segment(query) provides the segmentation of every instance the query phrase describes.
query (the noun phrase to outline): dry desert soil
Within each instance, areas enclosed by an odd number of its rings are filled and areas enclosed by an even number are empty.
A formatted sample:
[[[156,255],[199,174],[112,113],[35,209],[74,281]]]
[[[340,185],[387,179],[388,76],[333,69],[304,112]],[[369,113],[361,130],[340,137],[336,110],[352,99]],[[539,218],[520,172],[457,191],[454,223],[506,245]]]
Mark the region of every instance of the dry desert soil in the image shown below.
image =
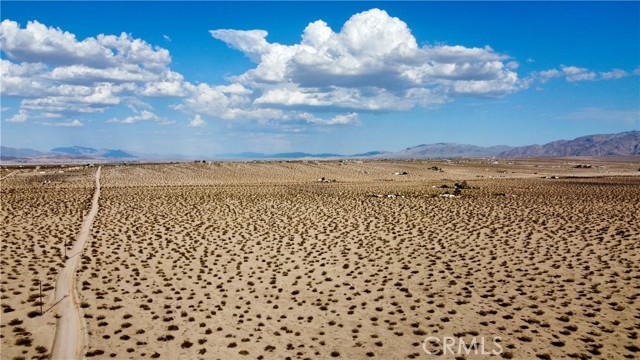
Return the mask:
[[[56,293],[56,283],[75,255],[78,267],[72,267],[75,302],[81,329],[77,342],[79,357],[126,359],[156,358],[165,359],[435,359],[631,359],[640,357],[640,165],[637,159],[584,159],[424,161],[324,161],[192,163],[101,166],[98,208],[83,249],[72,253],[96,191],[96,167],[73,166],[41,168],[15,167],[1,169],[1,359],[50,358],[55,338],[66,335],[55,329],[65,312]],[[476,347],[467,354],[427,355],[427,351],[441,350],[445,336],[469,345],[476,337]],[[454,184],[465,182],[464,188],[454,197]]]

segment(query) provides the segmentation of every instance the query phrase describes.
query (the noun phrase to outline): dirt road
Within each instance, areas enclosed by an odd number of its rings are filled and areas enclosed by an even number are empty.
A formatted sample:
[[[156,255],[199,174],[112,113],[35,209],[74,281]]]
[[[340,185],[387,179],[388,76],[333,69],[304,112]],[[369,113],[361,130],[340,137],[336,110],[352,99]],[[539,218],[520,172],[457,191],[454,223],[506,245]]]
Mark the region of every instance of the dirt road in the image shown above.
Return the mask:
[[[11,176],[15,175],[17,172],[18,171],[14,171],[5,176],[1,178],[0,177],[0,181],[2,181],[10,177]]]
[[[83,346],[84,333],[82,327],[82,320],[80,316],[79,302],[77,292],[75,286],[75,275],[77,266],[80,260],[82,251],[89,236],[92,224],[98,211],[98,202],[100,195],[100,176],[101,168],[99,167],[96,172],[96,186],[90,211],[84,219],[80,232],[73,246],[73,248],[67,251],[68,258],[63,269],[60,273],[56,282],[55,297],[54,301],[57,303],[55,310],[60,316],[57,321],[54,342],[52,352],[52,359],[68,360],[82,358],[81,354]]]

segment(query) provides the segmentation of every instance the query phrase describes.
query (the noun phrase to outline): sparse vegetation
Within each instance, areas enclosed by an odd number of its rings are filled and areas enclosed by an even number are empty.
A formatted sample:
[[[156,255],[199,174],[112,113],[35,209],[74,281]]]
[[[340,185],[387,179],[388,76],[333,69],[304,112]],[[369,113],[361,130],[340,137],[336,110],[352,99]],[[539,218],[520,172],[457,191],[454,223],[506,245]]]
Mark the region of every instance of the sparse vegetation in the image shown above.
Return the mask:
[[[530,171],[574,171],[559,160],[513,166],[498,179],[488,177],[487,164],[474,160],[449,163],[419,160],[400,163],[412,175],[389,182],[376,180],[397,171],[398,164],[335,162],[250,163],[138,165],[106,168],[99,212],[78,269],[78,289],[91,340],[84,356],[98,358],[165,358],[176,351],[184,357],[309,358],[423,358],[422,341],[428,334],[451,335],[470,341],[472,337],[502,335],[503,359],[518,359],[536,348],[536,358],[637,357],[637,328],[630,314],[639,299],[631,290],[640,274],[640,266],[627,255],[638,253],[640,228],[632,217],[640,200],[640,187],[635,177],[541,179]],[[24,210],[8,217],[3,233],[2,328],[3,358],[46,356],[48,351],[33,323],[54,320],[55,308],[38,320],[38,277],[42,278],[44,298],[49,300],[62,259],[62,236],[73,239],[91,193],[91,181],[59,186],[54,194],[26,184],[27,177],[3,184],[2,195],[14,210],[36,203],[33,216]],[[466,180],[458,198],[438,197]],[[339,179],[336,183],[316,183],[319,175]],[[57,234],[58,238],[46,238],[41,234]]]

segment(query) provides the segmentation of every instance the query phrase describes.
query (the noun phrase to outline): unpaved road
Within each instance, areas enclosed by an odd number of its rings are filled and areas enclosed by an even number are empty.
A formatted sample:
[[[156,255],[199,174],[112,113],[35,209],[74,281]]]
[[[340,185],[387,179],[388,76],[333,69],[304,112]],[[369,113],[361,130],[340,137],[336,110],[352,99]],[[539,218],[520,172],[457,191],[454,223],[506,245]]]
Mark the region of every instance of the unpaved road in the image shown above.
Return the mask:
[[[84,335],[80,313],[78,296],[75,286],[75,275],[77,266],[80,260],[82,251],[88,239],[93,221],[98,211],[98,202],[100,194],[100,176],[101,168],[99,167],[96,172],[96,186],[90,211],[84,219],[80,232],[74,244],[72,249],[67,251],[68,258],[63,269],[58,276],[56,283],[54,304],[57,303],[56,308],[57,312],[60,316],[57,321],[55,335],[52,352],[52,359],[68,360],[82,358],[82,351]]]
[[[10,177],[11,176],[15,175],[18,171],[14,171],[5,176],[1,178],[0,177],[0,181],[2,181]]]

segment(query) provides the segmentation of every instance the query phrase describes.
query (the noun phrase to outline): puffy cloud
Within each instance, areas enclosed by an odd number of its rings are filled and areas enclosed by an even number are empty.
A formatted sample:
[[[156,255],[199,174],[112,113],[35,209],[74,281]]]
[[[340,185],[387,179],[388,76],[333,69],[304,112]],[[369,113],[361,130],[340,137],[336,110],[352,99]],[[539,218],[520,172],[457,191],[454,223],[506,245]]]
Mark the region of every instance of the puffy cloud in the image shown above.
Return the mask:
[[[0,81],[0,94],[4,96],[23,96],[36,95],[49,87],[45,82],[38,78],[38,74],[46,70],[46,65],[42,63],[14,63],[4,59],[0,59],[0,76],[3,81]]]
[[[4,19],[0,24],[0,45],[9,60],[1,59],[1,80],[0,95],[21,97],[21,110],[48,112],[49,117],[65,114],[101,112],[120,104],[125,97],[181,97],[187,95],[184,78],[179,74],[168,69],[171,59],[168,50],[150,45],[143,40],[134,38],[125,33],[118,35],[99,35],[79,41],[75,35],[57,28],[49,27],[36,21],[28,22],[25,28],[21,28],[17,22]]]
[[[78,41],[75,35],[57,28],[49,27],[36,21],[29,21],[24,29],[20,27],[18,23],[7,19],[0,22],[0,44],[4,52],[11,58],[15,60],[29,62],[41,62],[59,65],[82,65],[99,68],[112,67],[123,63],[128,64],[142,65],[148,68],[161,68],[172,61],[166,49],[152,47],[141,39],[133,39],[127,34],[123,33],[119,36],[101,34],[96,37]]]
[[[108,66],[113,57],[112,53],[94,38],[89,38],[83,41],[77,41],[75,35],[57,28],[48,27],[36,21],[29,21],[24,29],[21,29],[18,23],[7,19],[0,22],[0,45],[5,53],[12,59],[29,62],[43,62],[61,64],[91,64],[95,66]]]
[[[566,77],[567,81],[573,82],[576,81],[592,80],[596,79],[596,73],[587,69],[573,66],[566,66],[562,65],[561,68],[562,72]]]
[[[628,76],[630,74],[623,70],[619,69],[613,69],[613,70],[606,72],[601,72],[599,73],[600,77],[601,78],[605,80],[614,79],[619,79]]]
[[[46,112],[52,114],[89,113],[95,113],[102,112],[111,107],[120,104],[121,99],[117,94],[124,88],[121,86],[115,86],[110,83],[97,84],[95,87],[85,86],[62,85],[43,91],[42,96],[37,98],[28,98],[21,100],[20,108],[25,110]]]
[[[184,102],[184,103],[176,108],[180,110],[187,108],[196,113],[228,120],[232,120],[249,114],[251,105],[251,100],[249,96],[253,91],[239,84],[213,86],[203,83],[196,85],[189,84],[187,87],[191,94]]]
[[[253,121],[267,125],[282,122],[334,125],[357,122],[358,116],[352,111],[377,111],[383,109],[408,109],[427,98],[417,99],[424,89],[407,87],[391,90],[398,74],[386,78],[389,88],[374,86],[365,87],[347,83],[364,79],[367,75],[359,74],[357,67],[387,55],[403,57],[418,47],[405,23],[381,11],[374,11],[354,16],[337,35],[322,20],[311,24],[306,30],[301,44],[290,46],[267,43],[267,31],[215,30],[211,35],[242,51],[259,64],[256,68],[238,77],[244,79],[225,85],[191,84],[180,74],[169,69],[171,58],[168,51],[126,34],[114,35],[101,34],[83,40],[68,32],[33,21],[22,28],[16,21],[4,20],[0,25],[0,44],[8,59],[1,59],[2,81],[0,92],[3,96],[21,97],[20,114],[13,119],[24,121],[31,117],[52,119],[67,118],[76,114],[100,113],[120,105],[128,105],[134,114],[124,118],[113,118],[108,122],[131,124],[148,121],[169,123],[146,108],[142,112],[132,101],[147,97],[180,97],[184,100],[173,108],[193,114],[191,125],[202,125],[205,117],[239,121]],[[314,46],[323,51],[323,56],[330,56],[336,46],[341,49],[343,72],[352,74],[351,81],[345,77],[347,86],[332,86],[328,88],[300,86],[290,80],[291,74],[299,74],[299,83],[304,83],[305,56],[315,51]],[[311,109],[335,108],[346,112],[331,118],[318,117],[301,109],[305,107]],[[275,100],[299,92],[298,103]],[[374,33],[361,28],[375,23],[381,24]],[[293,84],[291,89],[282,88],[285,83]],[[384,39],[383,44],[377,43],[376,38]],[[326,71],[332,71],[330,61]],[[323,84],[310,78],[311,83]],[[370,71],[373,77],[381,75]]]
[[[165,119],[158,116],[154,113],[148,110],[143,110],[139,112],[136,110],[134,115],[122,119],[112,118],[106,122],[112,123],[133,124],[141,122],[145,122],[150,121],[158,122],[164,125],[175,123],[166,119]]]
[[[122,83],[126,82],[135,83],[141,83],[153,81],[157,79],[157,75],[149,72],[136,66],[128,66],[124,65],[119,67],[109,68],[95,68],[82,65],[73,65],[69,66],[58,67],[43,76],[43,78],[52,80],[63,83],[89,84],[99,82],[105,82]]]
[[[208,115],[231,119],[256,116],[263,109],[274,109],[286,111],[369,112],[404,111],[419,106],[432,106],[449,102],[461,97],[498,97],[526,89],[536,82],[544,83],[555,78],[565,78],[568,82],[626,77],[628,72],[620,70],[598,73],[585,68],[568,66],[532,73],[524,77],[517,75],[520,64],[490,47],[467,47],[459,45],[420,45],[405,22],[379,9],[372,9],[354,15],[336,32],[321,20],[309,23],[303,32],[299,43],[288,45],[268,42],[265,30],[210,30],[211,36],[242,52],[256,63],[255,67],[229,79],[253,92],[244,96],[244,111],[225,110],[226,94],[218,94],[216,111],[208,111]],[[191,106],[204,102],[200,99],[186,102]]]
[[[344,125],[355,124],[359,123],[359,116],[357,113],[353,113],[338,115],[332,118],[327,119],[319,118],[308,113],[304,113],[299,116],[304,119],[310,123],[324,125]]]
[[[338,115],[331,119],[325,122],[324,123],[328,125],[343,125],[357,123],[359,122],[359,115],[356,113],[351,113],[343,115]]]
[[[204,126],[209,119],[220,119],[238,122],[251,122],[280,128],[312,125],[321,126],[356,124],[362,112],[406,111],[416,107],[428,107],[454,101],[461,97],[498,97],[525,89],[536,81],[543,83],[555,78],[564,78],[568,81],[614,79],[629,76],[628,72],[618,69],[597,73],[585,68],[566,66],[533,73],[522,79],[518,74],[519,63],[487,46],[469,47],[458,45],[420,45],[405,22],[378,8],[353,15],[337,32],[321,20],[309,23],[302,33],[300,43],[288,45],[268,42],[268,31],[222,29],[209,31],[211,36],[242,52],[256,64],[253,68],[230,78],[226,85],[188,83],[182,75],[170,69],[171,57],[168,51],[125,33],[118,35],[101,34],[81,40],[71,33],[33,21],[23,28],[15,21],[5,20],[0,23],[0,46],[7,59],[0,59],[0,95],[21,98],[19,111],[9,121],[68,118],[72,115],[100,113],[114,107],[129,107],[133,114],[124,118],[112,118],[109,122],[131,124],[150,121],[166,124],[171,122],[155,114],[142,99],[154,97],[182,98],[178,104],[169,106],[191,116],[188,126]]]
[[[29,116],[28,112],[24,110],[21,109],[14,115],[8,119],[7,118],[6,122],[19,123],[25,122],[28,120]]]
[[[213,30],[211,35],[244,53],[257,63],[256,67],[234,78],[238,82],[264,92],[255,101],[256,105],[273,107],[343,109],[357,111],[373,111],[404,110],[417,106],[443,102],[459,96],[498,96],[519,90],[520,85],[514,63],[503,64],[508,57],[497,53],[491,47],[469,48],[461,46],[419,46],[407,24],[379,9],[373,9],[352,16],[343,26],[339,32],[335,32],[322,20],[312,22],[304,29],[301,42],[292,46],[266,42],[267,31]],[[422,98],[415,95],[422,94],[427,96]]]
[[[138,114],[124,118],[125,119],[119,119],[115,118],[108,120],[108,122],[113,123],[118,123],[131,124],[144,121],[153,121],[158,119],[157,115],[147,110],[143,110],[140,114]]]
[[[429,105],[442,103],[447,101],[444,95],[425,88],[416,88],[399,91],[394,93],[384,89],[371,87],[365,88],[336,88],[332,89],[302,88],[289,86],[276,88],[265,91],[262,96],[255,100],[254,104],[275,108],[294,108],[310,110],[325,109],[329,108],[337,110],[369,112],[386,111],[401,111],[408,110],[417,105]]]
[[[112,52],[117,64],[124,64],[141,65],[146,69],[151,71],[158,70],[162,71],[172,61],[168,50],[158,47],[154,47],[140,39],[135,39],[123,32],[120,36],[99,34],[96,40],[104,47],[108,49]]]
[[[202,127],[207,125],[207,123],[202,119],[201,115],[197,114],[196,114],[189,124],[189,127]]]
[[[333,117],[326,118],[320,117],[308,112],[292,111],[294,112],[281,112],[278,120],[282,122],[288,122],[292,124],[301,123],[320,125],[324,126],[357,124],[359,123],[359,114],[357,113],[340,114]]]
[[[549,69],[551,70],[547,70],[539,72],[540,80],[543,83],[545,83],[551,79],[556,78],[562,76],[562,73],[556,69]]]
[[[499,79],[489,80],[474,80],[452,81],[449,85],[449,93],[458,96],[498,96],[512,92],[519,88],[517,76],[510,73]]]
[[[220,29],[218,30],[209,30],[210,33],[213,37],[223,41],[233,48],[241,51],[251,58],[254,61],[258,61],[262,55],[268,53],[271,47],[271,45],[265,39],[268,34],[265,30],[253,30],[247,31],[224,29]]]
[[[623,78],[631,75],[630,73],[624,70],[615,68],[609,71],[597,72],[582,67],[561,65],[560,70],[556,69],[552,69],[536,72],[532,75],[543,84],[554,78],[564,78],[570,82],[600,80],[614,80]]]
[[[163,75],[161,79],[154,82],[147,82],[144,86],[138,93],[143,96],[148,97],[183,97],[188,94],[187,85],[182,75],[168,69]]]

